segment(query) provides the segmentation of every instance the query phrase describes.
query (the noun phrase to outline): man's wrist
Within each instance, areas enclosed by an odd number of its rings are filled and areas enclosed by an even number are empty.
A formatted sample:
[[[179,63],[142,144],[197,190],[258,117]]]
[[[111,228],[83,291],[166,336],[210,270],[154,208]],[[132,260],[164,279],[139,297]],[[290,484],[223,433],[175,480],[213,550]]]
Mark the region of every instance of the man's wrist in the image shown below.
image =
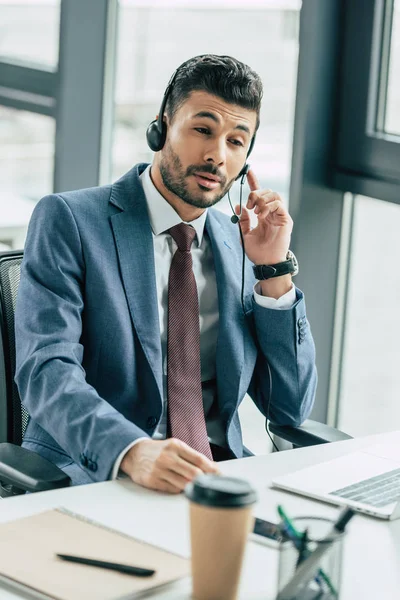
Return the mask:
[[[279,255],[272,256],[264,259],[257,263],[257,264],[261,264],[270,265],[277,264],[281,262],[283,262],[287,260],[287,251],[286,253]]]
[[[116,479],[121,472],[126,473],[124,469],[122,468],[122,464],[127,456],[129,452],[135,445],[141,441],[149,438],[145,437],[141,437],[136,439],[121,451],[116,460],[113,467],[111,474],[111,480]]]
[[[286,274],[281,276],[265,280],[260,281],[259,283],[261,294],[264,296],[273,298],[278,299],[292,289],[292,278],[290,274]]]

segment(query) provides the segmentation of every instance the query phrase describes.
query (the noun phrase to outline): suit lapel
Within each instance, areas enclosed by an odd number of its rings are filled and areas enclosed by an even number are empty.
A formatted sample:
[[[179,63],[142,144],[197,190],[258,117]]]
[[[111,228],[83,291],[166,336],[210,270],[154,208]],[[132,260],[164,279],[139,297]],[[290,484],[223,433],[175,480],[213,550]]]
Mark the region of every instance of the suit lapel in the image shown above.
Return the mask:
[[[217,380],[219,401],[221,410],[230,412],[237,403],[240,391],[240,379],[244,361],[244,351],[245,337],[248,333],[241,305],[242,258],[241,247],[238,243],[236,228],[232,225],[232,231],[227,227],[223,227],[215,211],[209,209],[206,224],[206,229],[211,241],[217,282],[219,315],[219,328],[216,357]],[[251,306],[251,296],[249,296],[249,274],[248,269],[246,273],[247,287],[245,291],[245,302],[246,312]]]
[[[138,165],[113,185],[110,199],[111,203],[122,211],[111,216],[111,223],[114,235],[122,278],[131,316],[138,338],[155,378],[162,399],[163,394],[162,371],[162,359],[154,258],[154,248],[151,227],[147,211],[146,200],[139,177],[146,165]]]
[[[111,223],[114,235],[122,278],[131,316],[138,338],[155,378],[161,398],[163,397],[162,359],[154,258],[154,249],[151,227],[147,211],[147,205],[139,175],[147,165],[137,165],[112,186],[110,202],[120,210],[111,216]],[[246,357],[250,359],[252,344],[246,344],[249,333],[242,310],[241,301],[241,278],[242,258],[237,229],[221,225],[221,216],[214,210],[209,210],[206,222],[206,231],[210,238],[213,254],[217,282],[219,317],[219,329],[216,354],[218,397],[222,416],[229,416],[246,390],[239,389],[244,362],[244,350],[246,345]],[[251,307],[252,273],[248,265],[246,271],[245,307],[247,312]]]

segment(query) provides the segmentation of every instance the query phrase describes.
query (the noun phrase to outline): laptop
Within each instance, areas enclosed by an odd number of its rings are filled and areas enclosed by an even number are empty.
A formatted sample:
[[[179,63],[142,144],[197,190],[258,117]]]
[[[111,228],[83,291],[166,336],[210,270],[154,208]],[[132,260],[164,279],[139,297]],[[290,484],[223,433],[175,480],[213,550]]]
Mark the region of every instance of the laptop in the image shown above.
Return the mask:
[[[400,517],[400,432],[385,434],[383,441],[369,445],[359,450],[338,458],[317,464],[274,479],[272,483],[273,487],[300,494],[305,496],[339,505],[347,505],[360,512],[384,519],[394,520]]]

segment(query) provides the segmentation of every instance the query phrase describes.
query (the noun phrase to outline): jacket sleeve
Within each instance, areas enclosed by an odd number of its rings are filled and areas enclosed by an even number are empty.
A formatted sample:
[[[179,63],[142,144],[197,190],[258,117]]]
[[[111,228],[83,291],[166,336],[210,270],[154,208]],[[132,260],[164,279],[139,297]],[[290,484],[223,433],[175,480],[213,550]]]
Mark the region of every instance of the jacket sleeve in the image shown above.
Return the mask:
[[[105,481],[110,475],[114,462],[122,450],[138,437],[148,437],[147,433],[128,420],[99,395],[93,387],[87,383],[82,362],[84,349],[81,343],[82,317],[84,306],[85,264],[79,231],[70,207],[60,195],[52,195],[44,198],[37,204],[31,219],[25,248],[16,308],[16,349],[17,359],[15,380],[23,403],[30,415],[61,447],[79,465],[81,455],[88,456],[97,464],[97,470],[86,472],[95,481]]]
[[[301,291],[296,288],[296,303],[289,309],[278,310],[265,308],[259,305],[253,300],[253,315],[256,339],[259,351],[254,371],[248,392],[263,415],[272,422],[282,425],[298,426],[307,418],[311,411],[315,397],[317,378],[315,363],[315,348],[309,324],[306,315],[304,297]]]

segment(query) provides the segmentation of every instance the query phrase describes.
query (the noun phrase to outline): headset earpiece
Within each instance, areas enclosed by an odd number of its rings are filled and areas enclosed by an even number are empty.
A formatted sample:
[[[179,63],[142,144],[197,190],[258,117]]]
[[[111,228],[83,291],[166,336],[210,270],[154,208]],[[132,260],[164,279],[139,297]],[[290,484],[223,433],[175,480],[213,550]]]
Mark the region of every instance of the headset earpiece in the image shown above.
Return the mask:
[[[161,127],[157,118],[151,122],[148,127],[146,133],[146,137],[148,145],[152,151],[156,152],[162,149],[165,143],[167,128],[165,122],[162,122]],[[160,112],[159,118],[163,119],[162,118],[162,114]]]
[[[152,121],[149,125],[146,132],[146,137],[148,145],[152,151],[157,152],[161,150],[165,143],[167,132],[167,126],[164,120],[164,115],[169,95],[180,67],[179,67],[173,73],[165,91],[157,119]]]

